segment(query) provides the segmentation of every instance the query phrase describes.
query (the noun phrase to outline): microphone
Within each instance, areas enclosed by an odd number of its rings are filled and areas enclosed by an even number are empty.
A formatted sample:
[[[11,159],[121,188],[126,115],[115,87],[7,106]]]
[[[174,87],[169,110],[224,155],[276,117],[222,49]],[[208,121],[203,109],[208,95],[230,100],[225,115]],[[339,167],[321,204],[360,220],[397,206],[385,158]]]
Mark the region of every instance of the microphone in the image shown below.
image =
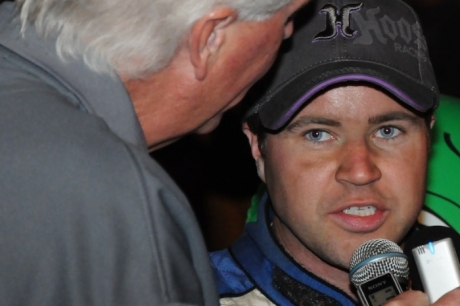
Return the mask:
[[[357,289],[358,295],[361,301],[364,306],[380,306],[397,295],[408,289],[409,267],[408,258],[397,244],[391,241],[384,239],[374,239],[366,242],[356,249],[351,258],[350,265],[350,279]]]

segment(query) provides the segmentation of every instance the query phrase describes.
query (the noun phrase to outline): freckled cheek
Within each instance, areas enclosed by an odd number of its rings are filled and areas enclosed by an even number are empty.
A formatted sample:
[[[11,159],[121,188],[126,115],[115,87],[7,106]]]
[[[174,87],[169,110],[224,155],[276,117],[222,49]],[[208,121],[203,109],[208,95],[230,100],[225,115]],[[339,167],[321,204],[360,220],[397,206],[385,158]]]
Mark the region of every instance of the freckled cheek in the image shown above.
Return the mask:
[[[400,167],[400,171],[412,176],[412,180],[419,184],[423,185],[426,178],[427,165],[428,157],[428,151],[426,146],[422,145],[417,148],[415,145],[412,150],[406,150],[406,152],[403,152],[401,156],[404,156],[404,161],[403,159],[402,164]]]
[[[267,148],[265,164],[265,170],[267,177],[267,179],[276,182],[276,186],[277,185],[285,184],[285,181],[290,180],[295,173],[296,172],[292,170],[296,168],[296,161],[295,157],[290,154],[289,148],[279,145],[278,147],[275,142],[275,146],[268,146]]]
[[[386,196],[395,198],[390,200],[398,202],[400,204],[394,209],[399,209],[406,212],[398,215],[402,218],[410,218],[411,216],[415,217],[417,214],[424,201],[426,185],[426,155],[418,151],[418,153],[414,152],[410,155],[405,155],[404,158],[399,159],[395,158],[393,160],[389,159],[385,163],[380,165],[382,172],[383,183],[382,189],[388,192]]]
[[[275,152],[268,152],[269,160],[267,160],[266,167],[267,180],[269,180],[284,192],[288,192],[291,194],[299,194],[314,193],[316,189],[321,188],[320,186],[328,184],[328,180],[331,180],[331,168],[334,168],[330,164],[322,162],[313,157],[306,154],[298,154],[291,148],[280,148]]]

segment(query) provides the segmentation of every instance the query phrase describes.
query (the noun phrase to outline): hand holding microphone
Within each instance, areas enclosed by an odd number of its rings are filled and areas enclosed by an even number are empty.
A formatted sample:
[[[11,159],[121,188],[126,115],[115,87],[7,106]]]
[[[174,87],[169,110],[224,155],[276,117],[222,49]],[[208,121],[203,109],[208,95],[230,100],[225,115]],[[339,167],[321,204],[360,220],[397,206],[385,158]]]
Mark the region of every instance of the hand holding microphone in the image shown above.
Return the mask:
[[[428,295],[421,291],[411,290],[406,291],[397,296],[384,305],[387,306],[449,306],[458,306],[460,303],[460,287],[450,291],[444,295],[438,300],[434,303],[430,304],[428,299]]]

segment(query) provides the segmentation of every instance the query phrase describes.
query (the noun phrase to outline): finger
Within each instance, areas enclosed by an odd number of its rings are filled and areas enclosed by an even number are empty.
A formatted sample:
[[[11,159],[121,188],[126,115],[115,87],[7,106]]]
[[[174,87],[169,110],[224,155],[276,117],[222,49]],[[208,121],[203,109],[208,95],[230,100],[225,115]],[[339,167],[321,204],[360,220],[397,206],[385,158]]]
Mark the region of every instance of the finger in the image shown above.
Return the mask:
[[[460,304],[460,287],[450,291],[444,295],[438,300],[432,305],[434,306],[455,306]]]
[[[388,306],[429,306],[428,297],[424,292],[413,290],[409,290],[402,293],[398,295],[383,305]]]

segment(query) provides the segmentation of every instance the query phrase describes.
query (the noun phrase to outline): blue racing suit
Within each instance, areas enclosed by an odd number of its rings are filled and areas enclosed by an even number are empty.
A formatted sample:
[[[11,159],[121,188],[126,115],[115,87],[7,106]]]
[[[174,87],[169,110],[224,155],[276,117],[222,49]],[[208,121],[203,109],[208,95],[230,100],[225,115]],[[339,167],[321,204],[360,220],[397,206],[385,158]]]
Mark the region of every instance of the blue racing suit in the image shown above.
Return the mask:
[[[257,217],[257,221],[247,223],[243,235],[232,245],[227,249],[211,253],[211,259],[219,291],[221,305],[332,305],[357,305],[351,297],[341,290],[316,276],[303,268],[288,255],[277,241],[270,229],[273,217],[273,212],[267,193],[260,200]]]

